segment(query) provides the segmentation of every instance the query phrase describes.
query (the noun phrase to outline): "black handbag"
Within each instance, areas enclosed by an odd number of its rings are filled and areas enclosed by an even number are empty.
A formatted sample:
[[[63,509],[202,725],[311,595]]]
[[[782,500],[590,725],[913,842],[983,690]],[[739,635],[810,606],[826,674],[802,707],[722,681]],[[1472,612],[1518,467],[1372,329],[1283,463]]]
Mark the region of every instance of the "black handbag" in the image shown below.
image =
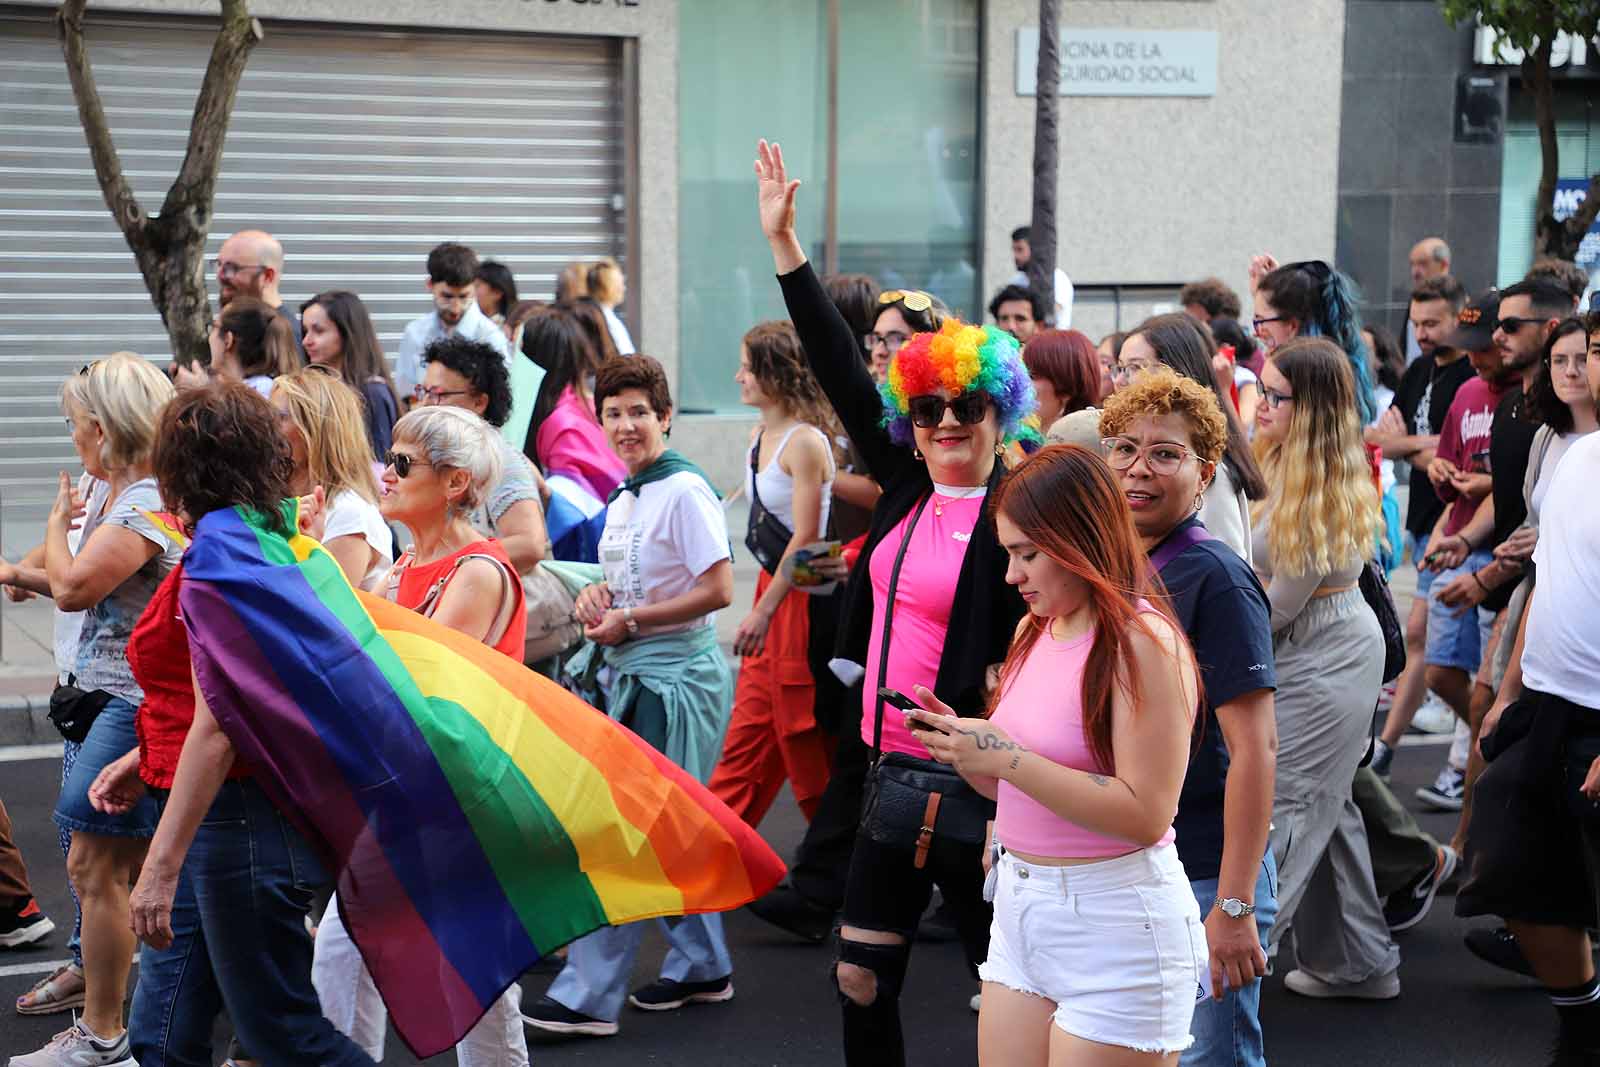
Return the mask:
[[[77,687],[69,677],[69,683],[57,685],[50,697],[48,718],[65,740],[75,743],[82,743],[95,720],[114,695],[101,689],[85,691]]]
[[[1374,562],[1368,561],[1363,567],[1359,581],[1359,587],[1362,595],[1378,620],[1383,637],[1385,657],[1382,681],[1386,683],[1395,680],[1405,669],[1407,660],[1405,632],[1386,578],[1381,570]]]
[[[745,544],[765,572],[774,576],[793,536],[792,532],[762,504],[759,494],[758,483],[759,471],[758,467],[761,438],[759,434],[750,454],[751,483],[749,516]]]
[[[954,769],[931,759],[923,759],[900,753],[882,753],[881,745],[885,703],[881,695],[876,698],[872,756],[865,787],[859,831],[877,844],[908,848],[914,852],[914,867],[924,867],[934,836],[939,835],[958,843],[981,847],[987,836],[987,823],[994,818],[994,803],[977,793]],[[898,580],[911,536],[929,498],[924,496],[907,524],[888,581],[877,686],[880,691],[886,683],[891,625]]]

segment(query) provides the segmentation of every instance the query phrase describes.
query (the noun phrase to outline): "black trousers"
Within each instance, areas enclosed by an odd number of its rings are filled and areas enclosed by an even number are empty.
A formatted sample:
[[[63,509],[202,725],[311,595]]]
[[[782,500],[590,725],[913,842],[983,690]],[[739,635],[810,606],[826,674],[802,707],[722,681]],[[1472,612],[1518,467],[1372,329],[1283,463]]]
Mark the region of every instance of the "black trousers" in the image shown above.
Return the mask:
[[[860,739],[861,689],[857,686],[845,690],[839,708],[839,739],[828,784],[818,802],[818,807],[796,852],[789,875],[791,885],[808,900],[830,911],[838,911],[844,903],[846,881],[854,848],[871,749]]]

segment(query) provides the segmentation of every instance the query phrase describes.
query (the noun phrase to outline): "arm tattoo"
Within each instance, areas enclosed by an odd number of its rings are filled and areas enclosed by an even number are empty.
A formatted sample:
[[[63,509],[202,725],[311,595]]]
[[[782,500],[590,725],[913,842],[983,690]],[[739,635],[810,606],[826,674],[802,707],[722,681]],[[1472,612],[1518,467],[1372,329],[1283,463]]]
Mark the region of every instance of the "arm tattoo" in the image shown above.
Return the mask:
[[[1101,787],[1106,787],[1109,783],[1109,779],[1101,774],[1091,773],[1088,776],[1091,782]]]
[[[976,747],[980,750],[998,749],[1026,751],[1025,747],[1015,742],[1001,739],[994,732],[987,730],[979,731],[956,728],[959,733],[976,738]]]
[[[1022,752],[1018,751],[1013,755],[1008,768],[1013,771],[1018,769]]]

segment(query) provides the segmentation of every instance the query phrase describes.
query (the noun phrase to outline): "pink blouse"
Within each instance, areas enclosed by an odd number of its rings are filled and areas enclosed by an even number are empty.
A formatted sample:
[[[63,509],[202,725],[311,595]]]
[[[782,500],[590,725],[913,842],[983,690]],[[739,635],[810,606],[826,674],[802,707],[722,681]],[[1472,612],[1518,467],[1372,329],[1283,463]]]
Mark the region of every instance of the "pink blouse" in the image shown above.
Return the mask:
[[[589,487],[602,503],[627,476],[626,467],[613,450],[591,412],[586,409],[570,385],[561,393],[553,410],[538,428],[534,449],[546,475],[564,474]]]

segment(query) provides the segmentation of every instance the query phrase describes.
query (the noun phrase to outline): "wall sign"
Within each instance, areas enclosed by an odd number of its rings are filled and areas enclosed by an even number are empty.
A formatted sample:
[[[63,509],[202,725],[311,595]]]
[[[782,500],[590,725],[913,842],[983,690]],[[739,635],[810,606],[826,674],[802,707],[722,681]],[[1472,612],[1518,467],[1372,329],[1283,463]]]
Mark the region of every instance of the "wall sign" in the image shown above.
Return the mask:
[[[1218,63],[1218,34],[1214,31],[1148,31],[1144,30],[1065,28],[1061,30],[1061,65],[1060,96],[1158,96],[1207,97],[1215,95]],[[1017,30],[1016,95],[1036,96],[1039,29],[1024,27]]]
[[[1553,214],[1557,221],[1564,221],[1574,215],[1586,197],[1589,183],[1588,179],[1558,179],[1553,206]],[[1593,274],[1600,266],[1600,217],[1585,235],[1574,258],[1577,263]]]

